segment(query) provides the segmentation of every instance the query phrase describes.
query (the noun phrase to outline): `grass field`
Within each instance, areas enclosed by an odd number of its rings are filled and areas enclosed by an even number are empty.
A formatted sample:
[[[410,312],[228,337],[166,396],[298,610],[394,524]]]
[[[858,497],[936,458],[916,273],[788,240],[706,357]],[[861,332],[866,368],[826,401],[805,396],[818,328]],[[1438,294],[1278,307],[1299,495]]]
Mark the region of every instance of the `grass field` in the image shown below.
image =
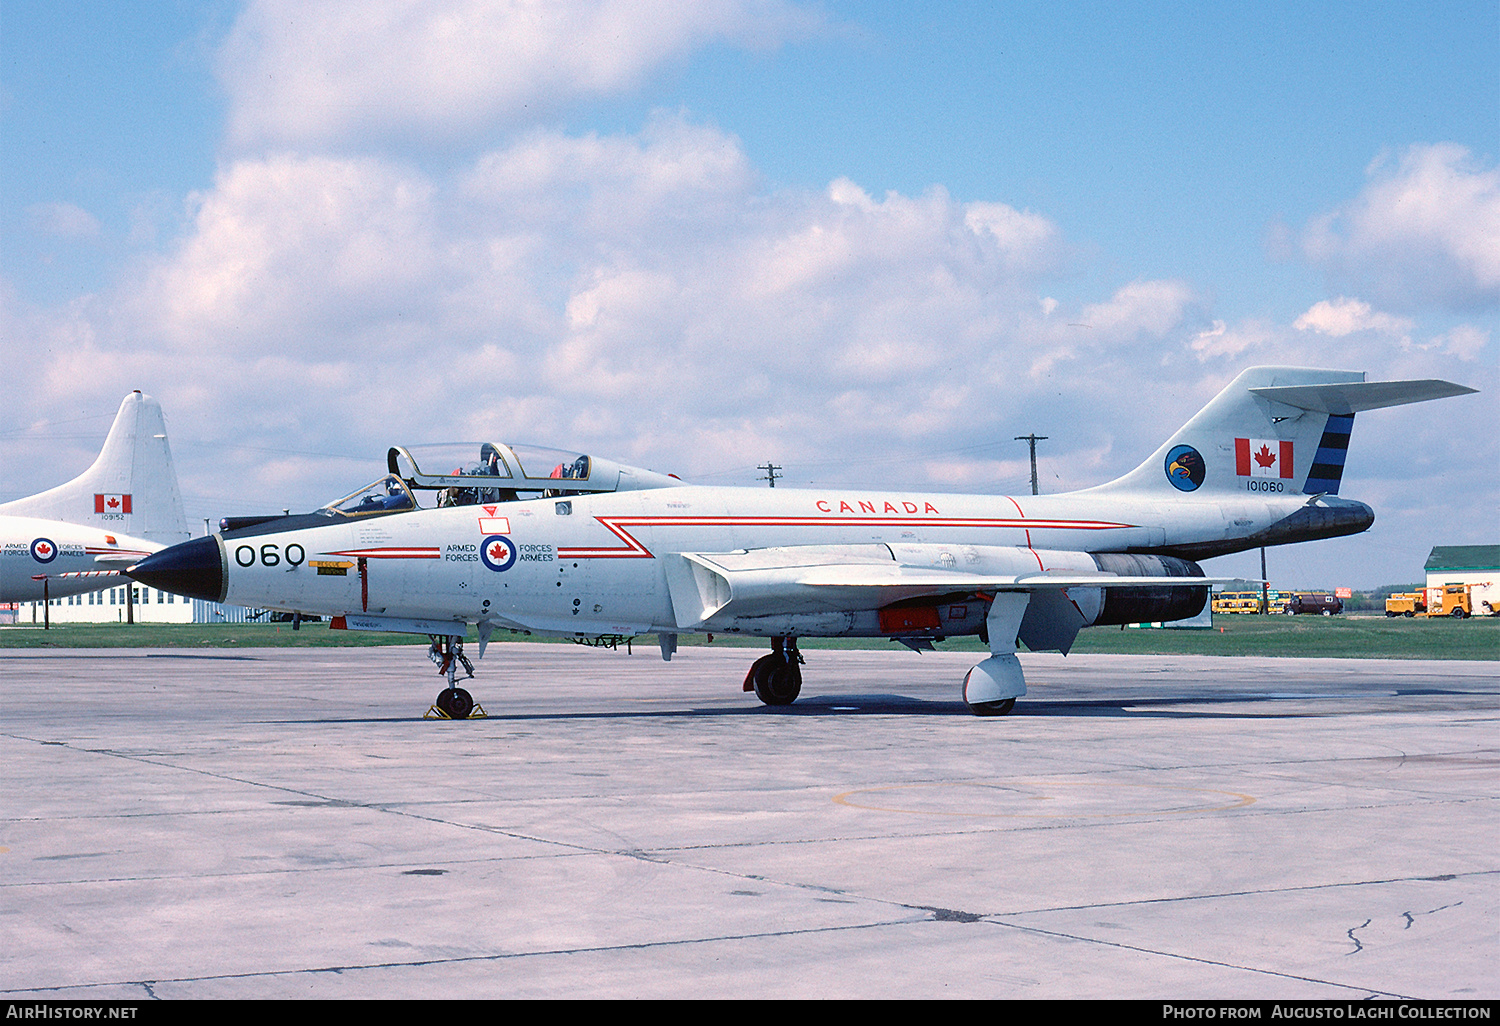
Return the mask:
[[[1476,618],[1467,620],[1334,616],[1226,616],[1216,616],[1213,628],[1190,630],[1093,628],[1082,631],[1072,651],[1085,653],[1362,658],[1500,660],[1500,618]],[[186,625],[64,624],[46,630],[28,625],[0,628],[0,648],[198,648],[427,646],[427,639],[409,635],[330,630],[323,624],[306,624],[296,632],[287,624],[200,624]],[[894,642],[880,640],[827,641],[807,638],[800,643],[803,648],[895,648]],[[977,638],[963,638],[941,643],[942,650],[986,652]],[[763,639],[716,637],[712,643],[721,646],[768,648]],[[492,640],[496,643],[548,640],[497,632]],[[704,635],[682,635],[682,647],[708,643]],[[653,635],[634,640],[633,646],[650,651],[657,643]]]

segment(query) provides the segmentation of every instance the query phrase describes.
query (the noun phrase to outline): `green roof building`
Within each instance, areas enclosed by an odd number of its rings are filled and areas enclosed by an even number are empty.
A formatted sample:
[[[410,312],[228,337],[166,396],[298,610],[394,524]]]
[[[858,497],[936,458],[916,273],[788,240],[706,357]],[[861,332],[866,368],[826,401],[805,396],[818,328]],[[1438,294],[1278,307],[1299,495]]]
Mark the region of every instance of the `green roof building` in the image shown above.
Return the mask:
[[[1481,575],[1500,574],[1500,545],[1470,545],[1466,546],[1439,546],[1432,549],[1425,565],[1430,584],[1434,583],[1432,579],[1435,574],[1439,576],[1455,572],[1464,573],[1472,571]],[[1445,577],[1445,581],[1457,582],[1467,578]]]
[[[1496,610],[1500,610],[1500,545],[1470,545],[1466,546],[1439,546],[1432,549],[1425,565],[1427,589],[1439,588],[1447,584],[1471,584],[1471,598],[1475,615],[1493,615]]]

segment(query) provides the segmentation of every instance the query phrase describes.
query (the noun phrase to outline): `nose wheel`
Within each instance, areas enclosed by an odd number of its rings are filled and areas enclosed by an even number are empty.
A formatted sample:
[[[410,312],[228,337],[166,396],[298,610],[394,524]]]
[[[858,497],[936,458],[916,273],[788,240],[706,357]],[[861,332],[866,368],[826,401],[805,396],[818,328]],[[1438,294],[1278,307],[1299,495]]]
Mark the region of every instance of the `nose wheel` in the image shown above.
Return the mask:
[[[437,709],[450,719],[466,719],[473,712],[475,705],[473,698],[467,690],[455,687],[446,689],[440,692],[435,703]]]

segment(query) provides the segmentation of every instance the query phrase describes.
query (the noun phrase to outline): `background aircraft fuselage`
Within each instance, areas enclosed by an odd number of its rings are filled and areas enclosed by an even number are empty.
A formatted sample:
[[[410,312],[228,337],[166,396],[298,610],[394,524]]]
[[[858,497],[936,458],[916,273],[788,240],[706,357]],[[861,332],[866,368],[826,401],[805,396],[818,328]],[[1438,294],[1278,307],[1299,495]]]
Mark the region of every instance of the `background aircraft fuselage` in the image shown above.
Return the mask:
[[[161,544],[86,525],[33,518],[0,515],[0,594],[6,602],[40,601],[44,596],[44,582],[32,578],[47,574],[46,595],[53,599],[97,590],[122,583],[117,571],[162,548]],[[110,577],[60,577],[67,573],[92,573],[114,571]]]

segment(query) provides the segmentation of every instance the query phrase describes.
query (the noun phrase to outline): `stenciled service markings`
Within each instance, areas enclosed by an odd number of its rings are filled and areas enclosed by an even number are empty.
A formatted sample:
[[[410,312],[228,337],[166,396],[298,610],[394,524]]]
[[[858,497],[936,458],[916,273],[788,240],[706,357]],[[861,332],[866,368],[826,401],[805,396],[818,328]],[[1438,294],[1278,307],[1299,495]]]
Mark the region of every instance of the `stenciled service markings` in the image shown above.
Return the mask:
[[[1236,792],[1187,786],[1100,782],[980,780],[899,785],[852,790],[833,796],[834,803],[864,810],[904,814],[975,818],[1055,819],[1062,818],[1116,818],[1209,813],[1243,808],[1256,802],[1256,797]]]

